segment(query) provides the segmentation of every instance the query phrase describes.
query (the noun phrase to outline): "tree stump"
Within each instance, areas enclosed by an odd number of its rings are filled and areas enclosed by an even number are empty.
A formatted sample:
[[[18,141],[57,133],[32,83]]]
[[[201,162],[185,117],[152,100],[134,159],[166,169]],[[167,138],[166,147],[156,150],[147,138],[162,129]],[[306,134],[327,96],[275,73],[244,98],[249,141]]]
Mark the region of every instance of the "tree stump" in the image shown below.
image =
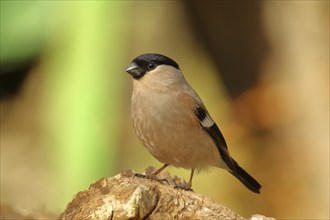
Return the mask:
[[[113,177],[103,178],[92,184],[88,190],[79,192],[67,206],[66,210],[61,214],[60,219],[141,219],[234,219],[243,220],[244,218],[223,205],[216,203],[209,198],[191,191],[187,191],[175,188],[177,184],[185,184],[185,182],[175,177],[172,179],[167,172],[163,172],[157,176],[161,181],[152,180],[137,176],[131,171],[125,171]],[[264,219],[273,219],[258,215],[254,215],[251,219],[259,220]],[[152,169],[147,169],[146,174],[152,172]]]

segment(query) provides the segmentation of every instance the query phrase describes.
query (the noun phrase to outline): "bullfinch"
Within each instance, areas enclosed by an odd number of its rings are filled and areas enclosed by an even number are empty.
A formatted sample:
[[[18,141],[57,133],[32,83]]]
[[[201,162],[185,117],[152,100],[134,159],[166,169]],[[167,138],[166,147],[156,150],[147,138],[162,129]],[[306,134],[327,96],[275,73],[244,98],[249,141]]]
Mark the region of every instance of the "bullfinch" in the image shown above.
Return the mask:
[[[170,165],[187,169],[191,169],[190,179],[185,189],[191,189],[193,176],[195,170],[200,170],[209,166],[213,166],[225,169],[232,174],[249,189],[256,193],[260,193],[261,185],[251,176],[246,171],[242,169],[229,153],[225,139],[214,121],[207,110],[201,99],[185,79],[177,63],[170,58],[160,54],[151,53],[138,56],[131,62],[126,70],[133,78],[133,90],[131,100],[131,115],[136,135],[149,152],[158,160],[165,165],[150,175],[155,178],[163,169]]]

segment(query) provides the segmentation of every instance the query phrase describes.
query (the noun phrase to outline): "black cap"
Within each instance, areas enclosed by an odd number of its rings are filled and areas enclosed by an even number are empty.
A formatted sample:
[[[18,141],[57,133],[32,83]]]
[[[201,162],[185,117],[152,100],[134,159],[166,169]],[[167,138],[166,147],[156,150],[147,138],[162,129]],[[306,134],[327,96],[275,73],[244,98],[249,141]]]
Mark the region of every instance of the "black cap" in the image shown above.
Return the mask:
[[[133,78],[138,79],[144,76],[147,72],[152,70],[156,68],[159,65],[168,65],[173,67],[179,69],[179,66],[175,61],[168,57],[160,54],[150,53],[146,54],[143,54],[135,58],[126,70],[127,72],[133,76]]]

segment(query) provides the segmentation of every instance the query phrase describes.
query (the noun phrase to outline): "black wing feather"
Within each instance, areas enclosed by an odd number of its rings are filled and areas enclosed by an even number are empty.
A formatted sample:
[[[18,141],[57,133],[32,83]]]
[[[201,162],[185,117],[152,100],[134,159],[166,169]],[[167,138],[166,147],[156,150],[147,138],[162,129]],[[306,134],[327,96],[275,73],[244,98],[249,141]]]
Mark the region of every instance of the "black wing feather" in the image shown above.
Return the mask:
[[[227,150],[227,145],[225,140],[222,134],[214,121],[210,117],[205,109],[201,107],[196,107],[196,115],[199,120],[202,127],[213,140],[217,147],[221,157],[225,162],[230,170],[227,170],[232,174],[250,190],[256,193],[260,193],[261,185],[251,176],[243,169],[240,167],[234,159],[232,159]]]
[[[209,117],[207,112],[204,108],[200,107],[196,107],[196,115],[197,117],[200,121],[203,128],[212,139],[216,145],[220,154],[221,158],[223,159],[230,170],[234,171],[235,169],[235,165],[227,150],[227,145],[225,140],[217,125],[213,122],[212,126],[206,127],[208,126],[203,126],[203,121]]]

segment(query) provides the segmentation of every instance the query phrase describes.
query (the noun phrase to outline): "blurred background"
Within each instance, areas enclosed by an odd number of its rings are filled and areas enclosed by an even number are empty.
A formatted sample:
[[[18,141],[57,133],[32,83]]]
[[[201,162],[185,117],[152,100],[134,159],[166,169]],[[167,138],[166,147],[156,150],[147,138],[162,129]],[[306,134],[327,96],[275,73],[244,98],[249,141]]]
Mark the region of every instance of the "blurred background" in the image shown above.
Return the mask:
[[[132,87],[132,79],[124,70],[133,58],[143,53],[154,52],[169,56],[178,62],[186,78],[199,94],[226,138],[231,153],[236,160],[263,185],[260,195],[253,194],[228,173],[221,169],[211,168],[195,176],[193,185],[194,191],[208,196],[246,217],[256,213],[281,219],[329,219],[329,1],[104,1],[1,1],[1,82],[1,212],[12,209],[26,216],[57,217],[74,195],[102,177],[112,176],[129,168],[141,173],[150,165],[157,167],[161,166],[144,148],[138,141],[134,133],[130,117],[130,98]],[[170,167],[169,173],[188,179],[190,171]]]

